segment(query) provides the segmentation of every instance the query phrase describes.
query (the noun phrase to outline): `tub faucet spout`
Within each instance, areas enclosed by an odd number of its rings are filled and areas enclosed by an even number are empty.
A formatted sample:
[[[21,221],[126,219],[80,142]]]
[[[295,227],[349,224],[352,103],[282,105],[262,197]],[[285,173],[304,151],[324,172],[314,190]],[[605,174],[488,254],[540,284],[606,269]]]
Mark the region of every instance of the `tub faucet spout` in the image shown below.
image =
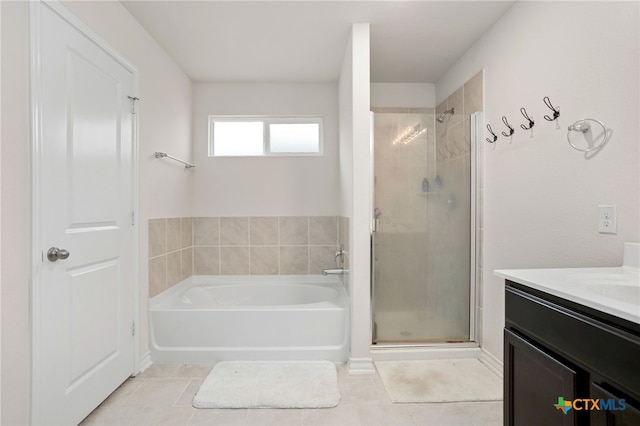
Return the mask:
[[[343,275],[344,273],[344,269],[342,268],[338,268],[334,269],[327,269],[323,270],[323,275]]]

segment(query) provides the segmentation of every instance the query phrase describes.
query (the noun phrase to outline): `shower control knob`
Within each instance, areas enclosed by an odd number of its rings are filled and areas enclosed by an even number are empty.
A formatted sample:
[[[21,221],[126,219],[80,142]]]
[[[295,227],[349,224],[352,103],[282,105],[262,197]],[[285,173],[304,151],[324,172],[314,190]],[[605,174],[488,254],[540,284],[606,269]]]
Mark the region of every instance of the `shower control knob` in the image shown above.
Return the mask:
[[[64,260],[68,258],[70,254],[67,250],[63,249],[60,249],[56,247],[51,247],[48,251],[47,253],[47,257],[49,261],[54,262],[60,259]]]

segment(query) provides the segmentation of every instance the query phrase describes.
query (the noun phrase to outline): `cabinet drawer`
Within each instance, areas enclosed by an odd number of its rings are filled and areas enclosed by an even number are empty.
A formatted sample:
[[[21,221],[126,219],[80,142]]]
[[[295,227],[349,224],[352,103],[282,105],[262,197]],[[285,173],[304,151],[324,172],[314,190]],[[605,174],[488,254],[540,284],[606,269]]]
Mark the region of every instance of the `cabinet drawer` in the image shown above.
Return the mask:
[[[640,338],[592,318],[572,311],[567,308],[527,293],[519,289],[506,286],[505,325],[506,329],[514,329],[556,353],[560,353],[578,366],[608,378],[613,386],[622,389],[636,399],[640,399]]]

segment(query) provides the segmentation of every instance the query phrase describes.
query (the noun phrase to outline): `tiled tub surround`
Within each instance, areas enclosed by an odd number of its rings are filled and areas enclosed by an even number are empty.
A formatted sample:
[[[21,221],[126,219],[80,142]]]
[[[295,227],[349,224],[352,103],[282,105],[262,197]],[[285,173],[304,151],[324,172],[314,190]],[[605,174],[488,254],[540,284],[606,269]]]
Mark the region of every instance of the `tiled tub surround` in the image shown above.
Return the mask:
[[[264,217],[208,217],[149,219],[149,296],[153,297],[192,275],[292,275],[321,274],[324,269],[337,267],[335,254],[341,243],[348,249],[348,219],[335,216],[298,216]]]
[[[152,297],[193,275],[193,218],[183,217],[184,218],[149,219],[149,296]]]

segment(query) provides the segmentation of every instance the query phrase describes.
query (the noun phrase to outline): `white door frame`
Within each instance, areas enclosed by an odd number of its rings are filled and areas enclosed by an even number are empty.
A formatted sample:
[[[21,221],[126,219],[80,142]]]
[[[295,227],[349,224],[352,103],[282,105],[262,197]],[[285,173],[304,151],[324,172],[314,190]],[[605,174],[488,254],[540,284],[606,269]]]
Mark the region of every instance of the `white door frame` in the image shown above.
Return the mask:
[[[132,97],[138,97],[138,83],[139,75],[136,67],[124,58],[101,37],[57,0],[42,0],[30,3],[30,57],[31,163],[31,303],[31,333],[30,364],[31,368],[30,391],[30,416],[33,416],[34,404],[34,373],[37,368],[35,361],[34,344],[39,336],[34,324],[37,324],[41,305],[38,294],[34,289],[40,285],[42,262],[42,252],[40,218],[44,213],[41,208],[39,195],[42,188],[40,171],[42,154],[42,137],[40,133],[41,113],[41,101],[40,84],[41,74],[39,61],[40,53],[39,37],[40,27],[40,7],[48,7],[74,27],[133,75],[133,90]],[[137,114],[132,117],[132,142],[133,146],[132,161],[132,185],[134,221],[133,251],[134,263],[133,313],[136,323],[140,325],[139,280],[139,229],[138,225],[139,199],[138,133]],[[140,370],[140,340],[137,336],[134,340],[134,369],[133,374]]]

